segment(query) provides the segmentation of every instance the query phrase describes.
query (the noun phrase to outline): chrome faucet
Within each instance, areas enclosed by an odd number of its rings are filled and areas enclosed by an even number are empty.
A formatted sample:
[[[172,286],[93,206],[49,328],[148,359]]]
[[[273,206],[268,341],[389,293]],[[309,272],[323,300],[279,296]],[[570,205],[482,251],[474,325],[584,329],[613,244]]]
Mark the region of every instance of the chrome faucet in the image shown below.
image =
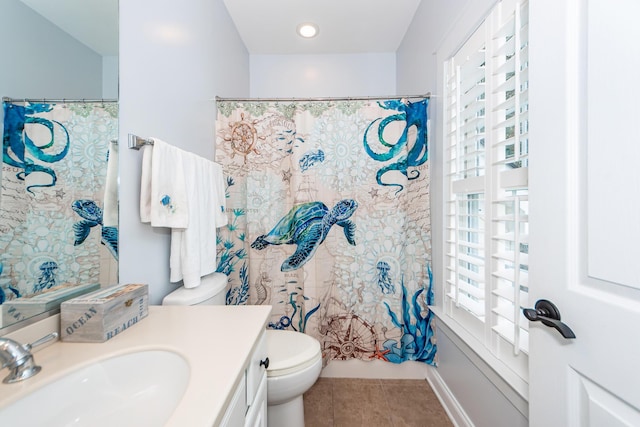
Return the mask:
[[[24,380],[33,376],[41,370],[40,366],[36,365],[32,354],[31,349],[57,338],[59,333],[54,332],[41,338],[30,344],[23,345],[9,338],[0,338],[0,361],[1,365],[0,369],[9,368],[10,372],[8,376],[4,378],[3,383],[8,384]]]

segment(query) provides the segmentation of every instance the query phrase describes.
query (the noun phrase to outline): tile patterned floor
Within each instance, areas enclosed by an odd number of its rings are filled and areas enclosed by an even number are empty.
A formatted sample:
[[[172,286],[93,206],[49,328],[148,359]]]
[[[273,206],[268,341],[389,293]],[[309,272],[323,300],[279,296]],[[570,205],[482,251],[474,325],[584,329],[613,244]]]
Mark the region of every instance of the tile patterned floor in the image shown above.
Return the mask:
[[[392,380],[329,378],[319,378],[315,385],[304,395],[305,421],[306,427],[448,427],[453,426],[437,398],[425,380]]]

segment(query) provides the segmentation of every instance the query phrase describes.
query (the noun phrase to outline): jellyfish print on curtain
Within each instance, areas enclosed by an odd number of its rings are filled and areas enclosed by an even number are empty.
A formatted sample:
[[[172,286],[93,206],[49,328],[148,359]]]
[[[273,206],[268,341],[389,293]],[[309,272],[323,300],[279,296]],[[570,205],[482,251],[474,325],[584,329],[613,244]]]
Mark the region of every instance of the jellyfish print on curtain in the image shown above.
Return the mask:
[[[216,158],[225,171],[229,225],[218,236],[219,271],[229,274],[230,286],[226,304],[268,304],[273,306],[269,327],[304,332],[321,341],[324,364],[334,359],[382,360],[396,363],[412,360],[434,364],[436,350],[432,312],[427,307],[433,300],[431,267],[427,114],[428,100],[387,99],[367,101],[312,100],[292,102],[218,102]]]

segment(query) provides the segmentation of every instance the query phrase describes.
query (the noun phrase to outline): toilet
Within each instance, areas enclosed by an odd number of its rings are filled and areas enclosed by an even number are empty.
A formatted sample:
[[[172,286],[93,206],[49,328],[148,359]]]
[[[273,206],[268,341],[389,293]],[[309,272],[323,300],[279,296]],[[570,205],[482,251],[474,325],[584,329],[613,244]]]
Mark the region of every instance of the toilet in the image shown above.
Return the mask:
[[[322,357],[320,343],[314,338],[308,335],[294,331],[276,330],[266,330],[266,337],[269,362],[267,369],[267,407],[268,425],[276,427],[304,427],[304,418],[303,395],[316,381],[322,368]],[[202,278],[200,286],[189,289],[182,287],[165,296],[162,305],[224,305],[227,276],[216,272]]]
[[[315,383],[319,376],[322,368],[322,355],[319,341],[312,337],[303,333],[285,330],[266,330],[267,352],[270,362],[267,371],[267,381],[268,425],[279,427],[304,427],[304,418],[303,395]]]

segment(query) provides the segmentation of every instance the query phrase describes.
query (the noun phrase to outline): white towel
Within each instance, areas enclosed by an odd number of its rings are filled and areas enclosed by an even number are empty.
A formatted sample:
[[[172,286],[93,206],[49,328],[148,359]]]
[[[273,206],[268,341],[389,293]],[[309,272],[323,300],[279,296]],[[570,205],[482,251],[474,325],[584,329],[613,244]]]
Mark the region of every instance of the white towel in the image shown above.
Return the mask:
[[[118,198],[117,194],[118,186],[118,143],[110,140],[108,151],[107,170],[105,183],[103,211],[103,226],[107,227],[112,226],[118,226]]]
[[[214,163],[213,170],[213,179],[216,197],[216,228],[224,226],[228,224],[228,216],[226,210],[226,203],[225,182],[223,170],[222,166],[217,163]]]
[[[146,223],[151,223],[151,181],[152,159],[152,154],[153,146],[149,145],[144,145],[141,147],[142,155],[141,178],[140,203],[140,214],[141,222]]]
[[[186,228],[189,224],[189,210],[182,156],[187,153],[157,138],[153,138],[151,174],[150,209],[150,224],[155,227]]]
[[[193,288],[200,285],[200,278],[216,270],[216,229],[227,224],[226,206],[222,168],[216,163],[190,153],[184,153],[183,160],[185,160],[184,170],[189,172],[185,175],[189,207],[189,226],[185,229],[172,229],[171,252],[170,260],[171,282],[183,280],[185,288]]]

